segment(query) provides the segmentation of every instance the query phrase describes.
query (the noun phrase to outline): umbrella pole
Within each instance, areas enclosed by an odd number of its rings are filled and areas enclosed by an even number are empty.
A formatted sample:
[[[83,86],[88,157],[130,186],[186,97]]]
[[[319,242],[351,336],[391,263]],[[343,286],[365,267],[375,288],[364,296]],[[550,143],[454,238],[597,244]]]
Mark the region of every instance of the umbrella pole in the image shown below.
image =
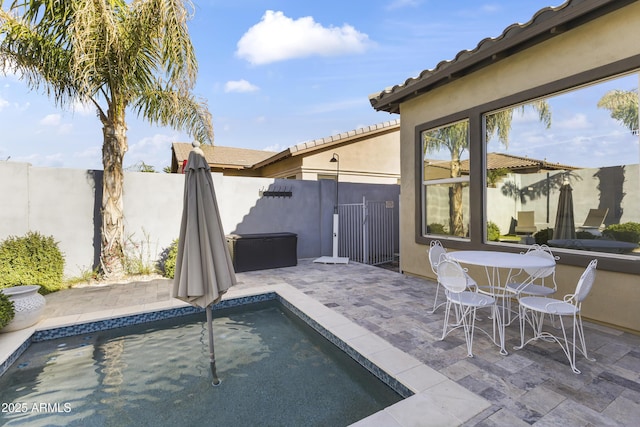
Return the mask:
[[[210,305],[206,307],[206,313],[208,328],[209,341],[210,363],[211,370],[213,378],[212,386],[217,386],[221,384],[221,381],[218,377],[216,370],[216,366],[214,348],[213,328],[212,321],[212,310]]]

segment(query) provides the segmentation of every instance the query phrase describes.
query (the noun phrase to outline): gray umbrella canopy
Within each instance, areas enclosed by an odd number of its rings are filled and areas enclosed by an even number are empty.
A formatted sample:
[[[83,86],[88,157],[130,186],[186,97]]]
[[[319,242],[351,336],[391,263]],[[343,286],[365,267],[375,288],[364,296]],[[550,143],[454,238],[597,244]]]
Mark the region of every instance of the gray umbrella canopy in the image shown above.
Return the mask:
[[[573,208],[572,187],[567,182],[561,186],[554,231],[553,232],[553,239],[575,239],[576,237]]]
[[[220,382],[215,371],[215,362],[212,327],[211,305],[217,303],[225,292],[236,283],[235,273],[219,214],[210,168],[198,143],[194,142],[194,148],[189,155],[185,172],[184,203],[179,239],[174,282],[172,290],[172,297],[180,299],[196,307],[206,308],[207,320],[209,331],[209,343],[212,372],[216,386]]]

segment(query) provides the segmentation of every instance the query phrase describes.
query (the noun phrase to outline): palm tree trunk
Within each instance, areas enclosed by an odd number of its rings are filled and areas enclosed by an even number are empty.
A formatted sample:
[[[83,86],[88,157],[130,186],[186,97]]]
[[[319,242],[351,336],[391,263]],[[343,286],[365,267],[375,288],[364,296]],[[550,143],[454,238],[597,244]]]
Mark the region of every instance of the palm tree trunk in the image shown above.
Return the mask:
[[[103,178],[103,183],[101,241],[100,272],[103,278],[116,278],[124,276],[124,233],[123,210],[123,157],[127,150],[126,126],[123,113],[122,116],[109,121],[103,124],[103,133],[104,139],[102,152],[104,173]]]
[[[450,225],[451,235],[460,237],[464,237],[464,228],[462,210],[462,200],[463,186],[459,183],[454,183],[449,191],[450,193]]]
[[[449,221],[450,235],[464,237],[464,231],[462,209],[462,193],[463,188],[461,183],[454,183],[449,190]],[[451,170],[450,177],[460,177],[460,161],[458,156],[452,153]]]

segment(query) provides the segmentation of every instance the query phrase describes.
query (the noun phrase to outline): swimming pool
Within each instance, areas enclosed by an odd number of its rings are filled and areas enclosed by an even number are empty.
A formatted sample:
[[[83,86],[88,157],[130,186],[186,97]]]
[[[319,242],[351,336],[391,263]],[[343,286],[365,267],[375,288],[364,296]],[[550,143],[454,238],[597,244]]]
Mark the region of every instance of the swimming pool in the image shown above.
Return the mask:
[[[211,388],[207,344],[203,313],[177,318],[172,316],[187,314],[191,308],[156,313],[152,316],[168,318],[153,323],[99,332],[101,328],[112,327],[115,318],[77,327],[73,330],[63,328],[41,332],[36,340],[68,335],[60,340],[33,344],[0,379],[0,401],[4,407],[3,420],[10,425],[74,425],[190,425],[203,422],[221,425],[347,425],[392,404],[413,393],[397,383],[395,393],[362,367],[367,365],[363,356],[355,357],[347,345],[332,334],[324,335],[339,347],[335,347],[304,323],[309,321],[316,330],[322,327],[302,313],[292,313],[298,309],[273,295],[259,298],[273,301],[257,305],[253,301],[251,311],[228,308],[215,312],[216,350],[219,374],[224,382],[221,387]],[[231,300],[225,304],[229,307],[246,304],[249,300]],[[294,335],[282,332],[282,328],[295,331]],[[54,384],[45,387],[43,379]],[[88,334],[76,335],[83,328]]]

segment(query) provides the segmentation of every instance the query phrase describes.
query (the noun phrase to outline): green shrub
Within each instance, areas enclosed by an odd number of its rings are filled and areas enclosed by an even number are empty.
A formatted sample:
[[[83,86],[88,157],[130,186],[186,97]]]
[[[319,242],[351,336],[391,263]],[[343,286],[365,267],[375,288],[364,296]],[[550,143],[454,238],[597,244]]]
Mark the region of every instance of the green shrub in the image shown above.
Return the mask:
[[[540,230],[534,234],[535,243],[540,245],[547,244],[548,240],[551,240],[553,237],[553,229],[551,228],[547,228]]]
[[[15,314],[13,301],[12,303],[8,296],[1,292],[0,293],[0,330],[5,326],[13,319]]]
[[[17,237],[11,236],[0,243],[0,289],[20,285],[41,285],[41,293],[46,294],[61,289],[64,269],[64,258],[52,236],[46,237],[36,232],[28,232],[24,237]]]
[[[604,237],[620,241],[635,243],[640,243],[640,223],[632,222],[627,222],[620,224],[613,224],[607,227],[602,233]]]
[[[124,254],[124,264],[125,272],[129,275],[147,275],[157,273],[157,264],[151,258],[152,252],[150,235],[142,228],[143,237],[144,236],[142,240],[136,240],[133,235],[129,236],[125,241]]]
[[[576,234],[576,238],[579,239],[595,239],[597,236],[587,231],[577,231]]]
[[[501,233],[499,227],[494,222],[490,221],[487,224],[487,237],[488,241],[498,241],[500,238]]]
[[[159,264],[159,269],[163,274],[164,277],[171,278],[173,279],[175,275],[175,271],[178,248],[178,239],[175,239],[169,247],[165,248],[161,254]]]
[[[430,223],[427,228],[427,232],[430,234],[439,234],[444,235],[449,234],[446,230],[444,225],[439,223]]]

